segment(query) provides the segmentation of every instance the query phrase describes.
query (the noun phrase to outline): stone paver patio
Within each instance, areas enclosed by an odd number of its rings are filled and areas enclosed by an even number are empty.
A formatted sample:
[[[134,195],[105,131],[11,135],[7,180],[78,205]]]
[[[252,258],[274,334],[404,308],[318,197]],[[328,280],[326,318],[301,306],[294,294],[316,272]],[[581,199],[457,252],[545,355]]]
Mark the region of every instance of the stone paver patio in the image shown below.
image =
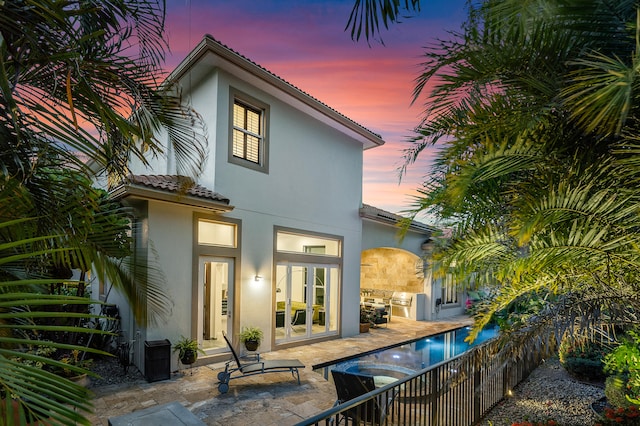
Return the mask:
[[[331,407],[336,399],[335,387],[320,374],[312,370],[312,366],[375,349],[438,333],[471,324],[472,320],[466,317],[458,317],[447,320],[426,322],[395,318],[385,327],[376,328],[357,336],[302,346],[263,354],[264,359],[298,358],[305,364],[306,368],[300,371],[300,387],[289,373],[272,373],[231,380],[228,394],[221,394],[217,388],[217,373],[224,369],[224,364],[218,363],[196,367],[172,374],[170,380],[148,383],[143,380],[129,384],[106,386],[94,389],[94,413],[88,417],[94,425],[108,425],[108,419],[167,403],[178,402],[186,408],[207,425],[242,426],[249,424],[265,426],[275,425],[282,426],[291,425]]]

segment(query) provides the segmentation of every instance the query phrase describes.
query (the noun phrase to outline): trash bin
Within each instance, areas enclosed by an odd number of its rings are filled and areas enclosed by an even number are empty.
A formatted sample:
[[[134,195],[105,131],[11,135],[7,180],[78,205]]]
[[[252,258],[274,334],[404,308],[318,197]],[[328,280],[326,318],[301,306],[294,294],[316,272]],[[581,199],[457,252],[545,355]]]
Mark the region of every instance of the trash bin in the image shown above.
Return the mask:
[[[170,379],[171,348],[171,344],[169,340],[165,339],[163,340],[145,341],[145,378],[148,382],[152,382]]]

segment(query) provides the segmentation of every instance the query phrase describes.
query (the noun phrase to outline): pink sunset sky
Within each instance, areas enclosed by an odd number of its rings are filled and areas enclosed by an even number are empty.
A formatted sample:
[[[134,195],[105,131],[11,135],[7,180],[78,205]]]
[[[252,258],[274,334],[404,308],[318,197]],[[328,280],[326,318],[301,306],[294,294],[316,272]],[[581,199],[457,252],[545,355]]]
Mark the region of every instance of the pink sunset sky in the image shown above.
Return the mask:
[[[433,150],[423,152],[419,161],[410,166],[400,182],[398,169],[403,163],[403,151],[415,125],[419,124],[424,107],[424,98],[411,106],[415,78],[419,75],[421,58],[426,46],[432,45],[438,37],[447,38],[446,31],[458,30],[464,16],[465,0],[423,0],[419,15],[402,18],[402,23],[381,31],[384,45],[374,41],[352,41],[349,32],[344,30],[355,0],[302,0],[297,1],[267,0],[167,0],[166,28],[170,50],[166,65],[172,70],[207,33],[219,41],[379,135],[387,142],[384,146],[364,151],[363,202],[398,214],[409,208],[424,176],[428,175]]]

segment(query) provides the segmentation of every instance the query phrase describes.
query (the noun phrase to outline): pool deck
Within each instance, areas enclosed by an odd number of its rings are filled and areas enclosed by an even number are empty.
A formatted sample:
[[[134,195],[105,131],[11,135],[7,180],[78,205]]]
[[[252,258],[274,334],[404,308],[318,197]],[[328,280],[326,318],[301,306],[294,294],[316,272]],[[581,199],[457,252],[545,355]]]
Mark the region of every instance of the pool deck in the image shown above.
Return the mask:
[[[471,319],[464,316],[437,321],[413,321],[395,317],[386,327],[382,326],[356,336],[271,352],[262,355],[264,359],[280,359],[297,358],[305,364],[305,369],[300,371],[301,386],[297,385],[290,373],[272,373],[234,379],[229,383],[230,388],[227,394],[221,394],[217,388],[217,373],[225,368],[223,363],[205,365],[171,374],[171,379],[151,383],[141,380],[134,383],[101,387],[93,390],[95,396],[93,400],[94,412],[89,418],[93,425],[108,425],[108,419],[165,404],[177,402],[193,413],[205,425],[243,426],[249,424],[265,426],[282,426],[291,425],[331,407],[336,399],[334,385],[312,370],[312,366],[426,336],[433,335],[473,323]]]

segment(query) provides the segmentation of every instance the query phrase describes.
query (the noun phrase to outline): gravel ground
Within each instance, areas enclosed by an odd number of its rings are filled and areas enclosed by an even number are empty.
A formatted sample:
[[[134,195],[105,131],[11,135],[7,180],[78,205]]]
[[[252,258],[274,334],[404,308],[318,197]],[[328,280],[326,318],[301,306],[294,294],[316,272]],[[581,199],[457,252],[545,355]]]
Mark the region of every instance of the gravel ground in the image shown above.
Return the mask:
[[[515,422],[529,421],[533,422],[538,421],[554,420],[563,426],[591,426],[597,421],[597,416],[591,408],[592,403],[604,397],[604,390],[602,385],[584,383],[572,378],[560,364],[557,358],[548,360],[530,374],[531,375],[514,389],[513,396],[500,402],[482,421],[480,425],[510,426]]]
[[[134,383],[140,381],[145,381],[143,374],[134,366],[128,367],[126,374],[123,366],[119,362],[117,357],[106,357],[101,359],[95,360],[91,367],[91,371],[101,376],[100,378],[90,377],[90,383],[88,388],[94,388],[102,386],[112,385],[126,383]]]

